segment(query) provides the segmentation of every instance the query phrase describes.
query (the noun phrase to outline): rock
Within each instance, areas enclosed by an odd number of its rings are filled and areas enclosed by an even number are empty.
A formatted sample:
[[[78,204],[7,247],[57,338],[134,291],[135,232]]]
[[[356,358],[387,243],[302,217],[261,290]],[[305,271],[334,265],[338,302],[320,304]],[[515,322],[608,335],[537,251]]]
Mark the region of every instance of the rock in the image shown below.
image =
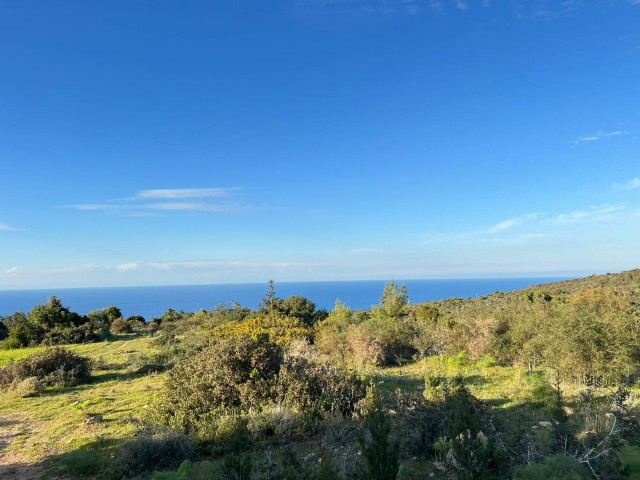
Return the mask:
[[[553,426],[552,422],[548,421],[539,421],[538,424],[541,427],[546,428],[550,428]]]
[[[102,422],[103,418],[103,415],[99,414],[98,415],[94,415],[88,418],[85,422],[87,424],[96,424]]]

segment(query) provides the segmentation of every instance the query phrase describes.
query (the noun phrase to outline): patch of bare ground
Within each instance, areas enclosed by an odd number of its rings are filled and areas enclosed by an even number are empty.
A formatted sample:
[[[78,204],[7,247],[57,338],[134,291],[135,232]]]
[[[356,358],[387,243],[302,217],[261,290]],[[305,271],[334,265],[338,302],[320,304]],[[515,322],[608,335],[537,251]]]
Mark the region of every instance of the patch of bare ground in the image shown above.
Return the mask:
[[[0,417],[0,479],[7,479],[34,480],[43,478],[44,474],[44,470],[40,464],[35,462],[27,456],[11,448],[13,444],[26,434],[31,431],[30,423],[26,418],[16,417]]]

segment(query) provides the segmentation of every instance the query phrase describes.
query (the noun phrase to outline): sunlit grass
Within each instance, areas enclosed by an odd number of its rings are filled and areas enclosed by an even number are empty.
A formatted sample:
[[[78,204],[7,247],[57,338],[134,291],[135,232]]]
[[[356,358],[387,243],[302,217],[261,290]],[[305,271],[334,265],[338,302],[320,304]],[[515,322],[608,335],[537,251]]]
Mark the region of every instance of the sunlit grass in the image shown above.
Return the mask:
[[[66,347],[78,354],[94,359],[96,365],[91,383],[63,389],[49,389],[39,396],[28,398],[19,398],[11,391],[0,393],[0,415],[5,419],[14,421],[15,436],[7,449],[35,460],[67,452],[93,442],[115,440],[132,437],[135,432],[134,418],[141,417],[152,402],[164,378],[163,374],[154,375],[136,374],[127,369],[126,362],[130,355],[151,352],[150,338],[126,338],[120,340],[80,345],[73,345]],[[41,350],[41,347],[0,352],[3,363],[22,358]],[[89,424],[85,421],[93,415],[102,415],[102,422]]]

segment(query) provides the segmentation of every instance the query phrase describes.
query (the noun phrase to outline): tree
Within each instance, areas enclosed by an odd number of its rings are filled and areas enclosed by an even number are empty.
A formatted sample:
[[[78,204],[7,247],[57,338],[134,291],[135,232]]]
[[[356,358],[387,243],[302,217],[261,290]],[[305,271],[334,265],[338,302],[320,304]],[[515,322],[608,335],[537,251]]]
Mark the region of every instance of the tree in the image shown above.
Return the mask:
[[[378,306],[374,306],[372,309],[372,315],[375,317],[398,319],[405,315],[408,311],[409,301],[407,290],[404,284],[400,287],[392,280],[390,283],[385,285],[383,293]]]
[[[373,480],[396,480],[399,470],[399,444],[390,438],[391,428],[391,421],[384,411],[381,397],[376,385],[372,383],[367,390],[366,399],[366,424],[369,438],[361,436],[357,439],[362,447],[363,456],[366,461],[366,478]]]
[[[275,298],[271,300],[271,310],[285,316],[293,317],[299,319],[308,325],[312,325],[315,321],[316,306],[314,302],[302,296],[295,295],[285,298],[287,299],[277,299]]]
[[[276,298],[275,293],[275,283],[273,279],[269,279],[268,284],[268,289],[267,293],[264,298],[260,304],[260,310],[271,312],[273,308],[274,302]]]
[[[76,313],[71,311],[62,304],[61,300],[54,296],[50,298],[46,304],[35,306],[29,313],[27,318],[30,323],[41,328],[46,332],[56,327],[67,328],[80,325],[86,322],[86,317],[84,318]]]

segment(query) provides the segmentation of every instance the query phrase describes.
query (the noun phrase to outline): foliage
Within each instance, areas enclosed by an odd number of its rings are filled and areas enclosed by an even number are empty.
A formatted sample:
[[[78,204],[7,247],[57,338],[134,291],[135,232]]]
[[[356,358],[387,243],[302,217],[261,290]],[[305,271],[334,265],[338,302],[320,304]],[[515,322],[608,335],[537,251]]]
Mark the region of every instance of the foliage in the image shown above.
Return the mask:
[[[390,438],[391,428],[391,421],[385,413],[380,395],[376,385],[372,384],[368,387],[365,402],[365,416],[367,431],[367,436],[359,435],[359,442],[362,448],[362,454],[365,460],[365,478],[372,480],[395,480],[399,470],[399,444]]]
[[[7,337],[3,343],[4,349],[17,348],[35,345],[56,345],[92,342],[96,340],[108,330],[106,326],[120,311],[115,307],[110,307],[102,311],[91,312],[88,316],[83,316],[71,311],[56,297],[51,297],[45,304],[37,305],[26,315],[22,312],[17,312],[5,318],[2,323],[7,327]]]
[[[166,470],[178,468],[184,461],[195,458],[195,447],[193,441],[185,435],[177,432],[165,432],[147,436],[140,437],[122,445],[115,450],[113,464],[110,469],[114,478],[132,477],[158,470]]]
[[[156,409],[157,418],[162,423],[187,432],[197,431],[201,426],[219,415],[248,411],[253,408],[259,409],[264,402],[274,396],[275,380],[283,360],[282,349],[273,343],[265,335],[254,339],[247,336],[221,337],[217,343],[179,364],[171,371]]]
[[[325,364],[315,364],[303,358],[290,358],[282,365],[278,378],[278,398],[289,408],[297,412],[315,413],[322,412],[335,413],[347,416],[351,416],[355,405],[364,395],[364,389],[358,378],[353,374]]]
[[[90,361],[63,348],[52,348],[40,353],[35,354],[19,361],[10,363],[4,368],[0,370],[0,389],[6,389],[13,385],[28,379],[36,379],[42,386],[70,386],[88,380],[90,376]]]
[[[247,336],[255,340],[262,337],[268,336],[273,342],[284,347],[288,346],[293,340],[310,336],[311,332],[300,320],[294,318],[286,317],[274,314],[267,314],[250,317],[240,322],[228,322],[212,328],[211,332],[213,337],[228,338]]]
[[[513,476],[514,480],[585,480],[593,478],[587,468],[579,463],[575,458],[562,454],[556,454],[545,458],[543,462],[532,463],[522,466],[516,468]]]

